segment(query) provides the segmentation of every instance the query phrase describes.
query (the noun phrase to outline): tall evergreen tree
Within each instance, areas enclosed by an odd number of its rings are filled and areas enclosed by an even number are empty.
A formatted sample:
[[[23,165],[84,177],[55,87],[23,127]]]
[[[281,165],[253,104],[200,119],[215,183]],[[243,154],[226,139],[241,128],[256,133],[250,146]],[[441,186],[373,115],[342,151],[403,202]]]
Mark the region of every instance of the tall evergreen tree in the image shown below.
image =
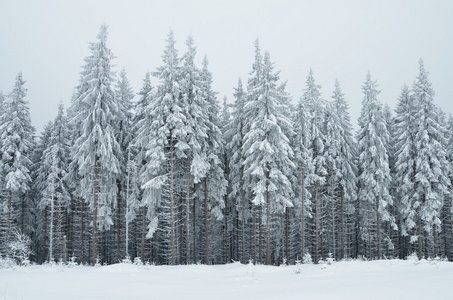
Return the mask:
[[[325,134],[324,122],[326,101],[322,99],[320,90],[321,86],[316,83],[311,69],[306,80],[306,87],[303,96],[303,100],[308,113],[310,127],[309,132],[309,147],[311,150],[310,164],[313,169],[310,180],[313,210],[313,223],[314,239],[313,246],[314,262],[317,263],[323,254],[322,246],[324,241],[320,239],[320,234],[323,230],[323,211],[322,207],[325,200],[323,190],[326,181],[327,169],[326,171]]]
[[[221,220],[223,216],[222,210],[225,205],[223,197],[226,193],[227,182],[224,176],[223,165],[221,159],[221,155],[224,144],[220,128],[221,124],[219,111],[220,109],[216,98],[216,94],[212,89],[212,75],[208,69],[208,61],[206,55],[203,60],[203,67],[201,71],[201,78],[203,94],[207,103],[207,113],[204,118],[207,130],[207,140],[204,149],[207,163],[209,168],[204,178],[204,206],[203,204],[205,222],[204,226],[205,236],[205,263],[210,264],[213,259],[211,252],[212,244],[218,244],[217,249],[220,249],[221,240],[217,238],[217,243],[211,240],[211,230],[214,226],[211,221],[213,216],[216,220]],[[219,236],[217,231],[214,236]]]
[[[119,120],[119,124],[117,136],[123,155],[119,158],[122,176],[117,179],[116,214],[115,220],[116,248],[116,257],[115,261],[120,261],[124,256],[122,252],[123,247],[122,238],[123,225],[125,220],[123,216],[122,210],[125,209],[126,203],[125,203],[127,180],[127,176],[123,175],[127,173],[128,155],[128,147],[133,137],[131,132],[132,112],[132,108],[133,104],[132,101],[134,97],[125,69],[120,72],[116,85],[115,93],[117,100],[120,104],[124,118]]]
[[[335,89],[332,96],[332,109],[337,118],[335,119],[339,122],[337,147],[338,151],[338,158],[336,162],[337,171],[335,176],[338,183],[338,191],[340,200],[338,213],[340,218],[340,227],[338,231],[340,235],[340,258],[344,259],[352,256],[351,246],[353,238],[354,224],[354,215],[357,198],[357,174],[356,157],[357,153],[352,131],[352,127],[348,110],[348,105],[344,98],[339,82],[335,81]]]
[[[247,103],[245,108],[251,125],[249,131],[245,134],[243,146],[246,150],[244,163],[246,180],[253,192],[253,204],[265,208],[266,214],[265,220],[266,228],[266,265],[271,264],[271,215],[284,212],[286,208],[293,206],[292,199],[292,188],[288,175],[294,170],[293,157],[293,151],[290,146],[289,137],[293,134],[292,121],[282,112],[286,112],[286,99],[287,95],[282,88],[278,85],[279,73],[273,71],[274,66],[267,51],[263,63],[260,83],[253,92],[257,97]]]
[[[293,147],[295,155],[295,162],[297,171],[294,177],[295,182],[293,184],[297,201],[295,201],[296,215],[300,221],[300,227],[295,228],[295,232],[299,232],[300,236],[300,251],[296,251],[298,258],[302,258],[308,251],[307,234],[308,222],[306,221],[313,217],[312,210],[311,194],[308,187],[312,183],[314,168],[312,162],[312,151],[310,147],[310,126],[308,113],[302,97],[300,97],[294,117],[294,126],[295,134],[294,136]]]
[[[33,184],[32,190],[35,195],[38,210],[37,213],[37,224],[35,224],[37,232],[34,243],[35,254],[37,262],[42,262],[48,259],[47,253],[49,249],[47,244],[48,238],[48,212],[47,207],[41,208],[40,201],[43,197],[43,193],[46,187],[46,179],[49,173],[50,166],[45,164],[43,160],[43,154],[50,142],[50,138],[52,134],[53,122],[49,121],[44,127],[34,149],[32,174]]]
[[[142,87],[138,94],[140,96],[138,100],[134,105],[134,113],[131,122],[131,129],[129,133],[131,142],[128,146],[127,153],[128,158],[127,171],[127,182],[129,185],[129,194],[126,190],[127,203],[126,212],[126,250],[127,256],[130,256],[130,250],[134,250],[132,254],[137,255],[136,246],[137,236],[140,236],[140,257],[143,262],[144,254],[145,240],[148,232],[147,227],[149,221],[157,217],[154,213],[154,209],[147,209],[151,203],[146,201],[151,200],[148,198],[143,198],[142,195],[140,175],[142,170],[146,165],[146,146],[145,142],[138,146],[137,141],[140,132],[140,128],[146,128],[153,121],[147,113],[147,110],[153,96],[153,90],[150,78],[150,73],[146,72]],[[140,213],[141,209],[141,225],[137,218]],[[130,237],[134,242],[129,247],[129,241]],[[155,238],[151,243],[156,245]],[[137,233],[135,229],[137,227],[140,229]],[[140,133],[143,135],[146,131]],[[130,231],[131,237],[128,236]]]
[[[364,95],[359,123],[360,128],[357,136],[359,159],[359,178],[360,182],[359,195],[360,206],[359,211],[360,220],[359,227],[361,239],[365,242],[368,248],[368,253],[361,253],[373,257],[382,258],[382,242],[387,241],[388,247],[393,248],[390,237],[386,236],[383,230],[381,222],[388,222],[396,230],[395,218],[389,214],[389,208],[393,203],[389,190],[391,182],[389,163],[389,159],[387,149],[389,138],[386,121],[384,117],[382,104],[377,99],[377,95],[381,92],[377,89],[376,82],[372,80],[369,72],[362,87]]]
[[[49,211],[49,251],[49,261],[54,261],[54,248],[58,255],[59,260],[63,260],[66,256],[66,244],[63,237],[65,234],[66,213],[70,206],[69,190],[65,180],[68,169],[69,145],[69,134],[63,109],[63,105],[59,104],[58,114],[51,128],[49,140],[42,154],[41,162],[42,166],[41,170],[46,176],[42,184],[42,197],[38,207]]]
[[[447,197],[443,207],[444,217],[442,218],[443,222],[443,233],[445,241],[445,253],[449,261],[453,261],[453,116],[450,114],[447,123],[447,155],[449,175],[449,196]]]
[[[107,33],[107,26],[103,24],[97,37],[98,41],[90,44],[91,55],[85,59],[86,64],[84,70],[78,96],[75,101],[76,111],[73,121],[76,127],[80,128],[80,134],[76,139],[71,151],[71,156],[78,166],[78,173],[81,178],[81,195],[88,204],[92,213],[92,263],[95,264],[98,254],[98,233],[109,229],[113,224],[112,215],[113,201],[117,193],[117,180],[121,174],[120,159],[123,155],[118,140],[118,124],[124,117],[122,108],[116,97],[112,86],[114,79],[111,67],[111,61],[114,57],[110,49],[106,47]]]
[[[415,243],[417,239],[413,231],[415,228],[415,224],[416,209],[414,205],[417,200],[415,179],[416,165],[415,159],[417,155],[415,146],[416,122],[415,118],[416,106],[415,99],[406,85],[402,88],[395,111],[396,115],[394,121],[395,135],[394,139],[395,151],[395,178],[398,187],[397,192],[399,200],[397,204],[398,210],[400,229],[402,237],[408,236],[410,234],[414,237],[410,240]],[[406,249],[406,243],[401,243],[400,247],[404,257],[408,255],[409,249]]]
[[[159,227],[161,235],[163,251],[163,261],[172,265],[177,264],[177,241],[176,232],[178,224],[177,219],[178,198],[176,181],[178,172],[176,163],[178,159],[185,157],[185,151],[188,147],[186,140],[186,132],[182,129],[186,123],[186,117],[181,106],[181,98],[182,88],[180,84],[181,69],[172,31],[167,35],[167,44],[164,51],[163,64],[153,74],[160,80],[156,93],[146,111],[150,121],[144,121],[138,133],[136,144],[138,148],[144,149],[147,164],[142,168],[141,175],[142,186],[144,190],[143,201],[146,202],[151,220],[148,233],[149,238]],[[144,126],[148,122],[149,126]]]
[[[420,258],[424,255],[438,255],[438,246],[437,235],[441,229],[440,212],[444,203],[444,199],[448,192],[448,173],[446,157],[445,144],[442,125],[439,121],[438,116],[438,110],[434,103],[434,91],[428,78],[429,73],[425,69],[422,59],[419,63],[419,74],[413,88],[413,94],[418,107],[415,116],[416,123],[415,144],[416,157],[415,160],[415,188],[418,198],[413,205],[416,211],[416,215],[418,246],[418,254]],[[425,243],[426,250],[423,252],[422,243]]]
[[[19,73],[16,78],[15,84],[13,90],[4,101],[4,105],[2,118],[0,126],[0,133],[2,142],[1,149],[2,157],[0,163],[2,177],[4,178],[3,187],[7,194],[3,204],[3,211],[5,222],[5,227],[3,234],[4,245],[8,245],[14,228],[21,230],[22,233],[31,234],[28,232],[24,232],[25,223],[32,207],[26,203],[26,193],[29,189],[31,183],[30,170],[32,163],[31,159],[34,143],[34,129],[31,123],[28,101],[25,100],[27,90],[21,73]],[[6,249],[3,249],[4,255]]]
[[[233,229],[233,247],[234,251],[233,260],[239,260],[244,263],[246,262],[246,250],[245,239],[246,221],[249,217],[246,195],[247,190],[244,178],[244,164],[245,150],[243,147],[243,141],[246,130],[246,118],[244,108],[246,101],[246,95],[243,89],[242,82],[239,78],[237,87],[234,90],[234,95],[235,101],[233,105],[233,109],[232,118],[228,126],[228,130],[225,134],[228,143],[227,148],[231,155],[229,162],[229,182],[231,189],[229,196],[230,201],[234,203],[233,218],[234,222]]]

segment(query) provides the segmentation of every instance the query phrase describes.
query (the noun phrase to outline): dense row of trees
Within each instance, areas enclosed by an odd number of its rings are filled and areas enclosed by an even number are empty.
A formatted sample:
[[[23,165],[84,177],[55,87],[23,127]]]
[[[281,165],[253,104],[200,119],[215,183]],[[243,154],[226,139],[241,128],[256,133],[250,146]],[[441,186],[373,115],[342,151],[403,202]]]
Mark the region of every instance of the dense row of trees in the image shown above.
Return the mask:
[[[363,84],[363,99],[358,132],[354,138],[347,103],[338,81],[330,100],[324,99],[312,72],[308,74],[302,96],[294,106],[267,52],[263,56],[257,40],[255,44],[255,57],[245,88],[240,79],[234,91],[234,103],[229,106],[225,98],[222,109],[212,88],[212,79],[206,56],[200,69],[195,64],[196,48],[191,37],[186,40],[186,52],[179,57],[172,32],[168,34],[161,66],[146,76],[136,102],[124,70],[118,76],[111,70],[113,55],[107,46],[107,27],[102,26],[96,42],[90,44],[91,54],[85,60],[79,83],[67,113],[60,104],[56,120],[47,124],[39,138],[35,139],[26,96],[25,82],[19,73],[12,93],[0,96],[1,172],[0,256],[8,256],[10,246],[18,232],[32,238],[33,260],[38,262],[75,259],[82,263],[113,263],[129,258],[161,264],[224,263],[235,261],[274,264],[312,259],[316,263],[323,259],[404,257],[415,251],[421,257],[443,256],[453,260],[452,172],[453,154],[453,118],[445,115],[433,102],[434,94],[422,61],[414,86],[403,86],[394,114],[377,100],[380,91],[369,73]],[[156,87],[151,85],[151,75],[156,78]]]

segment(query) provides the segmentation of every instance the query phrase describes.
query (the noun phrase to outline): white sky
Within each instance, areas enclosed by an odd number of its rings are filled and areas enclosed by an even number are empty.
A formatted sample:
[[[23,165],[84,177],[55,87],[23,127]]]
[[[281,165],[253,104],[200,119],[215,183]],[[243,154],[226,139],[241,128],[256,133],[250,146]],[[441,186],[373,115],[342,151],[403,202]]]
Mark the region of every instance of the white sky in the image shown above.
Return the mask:
[[[146,71],[153,71],[160,65],[166,36],[170,28],[174,31],[180,56],[185,52],[185,40],[189,34],[193,34],[198,50],[198,63],[207,53],[214,79],[213,87],[219,94],[219,101],[225,96],[232,102],[232,92],[240,76],[245,83],[253,61],[255,39],[259,37],[262,50],[268,50],[277,70],[281,70],[281,80],[288,80],[287,89],[295,102],[301,97],[308,71],[312,68],[317,82],[322,85],[323,98],[330,99],[335,79],[339,79],[350,106],[354,126],[359,115],[362,96],[361,86],[368,70],[378,82],[381,92],[379,99],[393,108],[403,83],[411,85],[418,73],[418,59],[422,57],[436,93],[436,102],[446,113],[453,113],[452,91],[453,75],[453,1],[274,1],[215,1],[211,0],[201,1],[79,1],[43,0],[37,1],[0,0],[0,88],[5,94],[11,91],[17,72],[22,71],[27,84],[32,120],[39,134],[45,123],[54,119],[60,100],[68,107],[73,88],[77,85],[84,57],[89,55],[88,42],[94,41],[102,23],[109,24],[108,46],[118,58],[113,61],[117,72],[125,67],[134,92],[139,92]]]

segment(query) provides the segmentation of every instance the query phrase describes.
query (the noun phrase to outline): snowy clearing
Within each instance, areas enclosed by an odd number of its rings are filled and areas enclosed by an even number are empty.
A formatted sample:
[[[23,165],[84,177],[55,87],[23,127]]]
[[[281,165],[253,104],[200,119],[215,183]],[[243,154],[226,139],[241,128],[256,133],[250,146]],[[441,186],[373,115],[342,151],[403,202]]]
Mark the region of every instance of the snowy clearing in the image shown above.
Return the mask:
[[[77,266],[72,268],[53,266],[34,266],[0,270],[0,299],[110,299],[214,299],[218,300],[227,299],[364,299],[449,299],[451,295],[451,285],[453,277],[453,264],[449,262],[433,262],[422,260],[417,265],[414,261],[392,260],[383,261],[360,261],[338,262],[331,265],[301,265],[299,275],[294,272],[297,267],[293,266],[277,267],[234,264],[211,266],[200,265],[182,266],[137,266],[129,264],[118,264],[96,268],[92,267]]]

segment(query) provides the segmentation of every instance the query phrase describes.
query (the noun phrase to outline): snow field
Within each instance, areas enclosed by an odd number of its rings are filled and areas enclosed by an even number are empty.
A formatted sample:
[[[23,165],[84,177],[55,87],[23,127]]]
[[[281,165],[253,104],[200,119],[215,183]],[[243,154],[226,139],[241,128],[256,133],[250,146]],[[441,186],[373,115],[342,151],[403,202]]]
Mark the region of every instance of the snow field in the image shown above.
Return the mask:
[[[98,267],[77,266],[72,268],[46,265],[42,266],[20,267],[0,270],[0,299],[64,299],[71,300],[106,299],[111,300],[122,299],[195,299],[200,300],[279,299],[414,299],[451,299],[451,285],[453,277],[453,263],[441,261],[435,262],[423,260],[417,264],[412,261],[392,260],[380,261],[355,261],[337,262],[330,265],[301,265],[299,275],[293,271],[298,267],[292,266],[272,267],[274,266],[232,264],[211,266],[200,265],[180,266],[138,266],[130,264],[120,264]]]

